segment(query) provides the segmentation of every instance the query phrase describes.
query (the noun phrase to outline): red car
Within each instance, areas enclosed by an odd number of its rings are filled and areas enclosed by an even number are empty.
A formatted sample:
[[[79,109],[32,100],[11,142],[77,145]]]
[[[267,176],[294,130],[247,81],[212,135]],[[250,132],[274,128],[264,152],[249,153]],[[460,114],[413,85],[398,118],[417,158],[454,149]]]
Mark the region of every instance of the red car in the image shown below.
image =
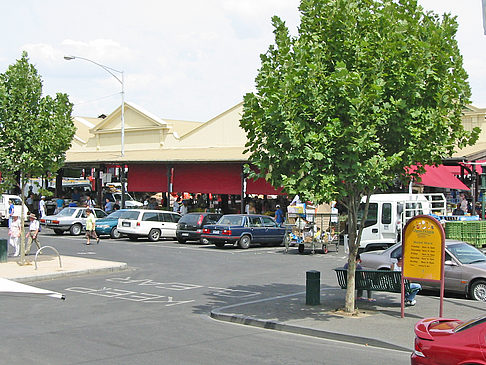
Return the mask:
[[[416,336],[415,340],[414,351],[411,357],[411,365],[439,365],[486,364],[486,315],[465,322],[457,319],[435,318],[424,319],[418,322],[415,326],[415,332]]]

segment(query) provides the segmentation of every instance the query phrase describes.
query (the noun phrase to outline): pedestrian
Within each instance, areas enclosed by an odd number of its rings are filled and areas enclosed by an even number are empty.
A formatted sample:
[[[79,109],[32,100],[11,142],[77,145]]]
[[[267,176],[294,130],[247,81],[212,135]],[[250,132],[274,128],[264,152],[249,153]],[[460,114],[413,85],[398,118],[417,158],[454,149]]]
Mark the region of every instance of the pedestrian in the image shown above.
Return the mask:
[[[91,209],[91,210],[94,209],[94,202],[91,198],[90,195],[87,195],[86,202],[85,206]]]
[[[405,294],[405,305],[412,306],[413,306],[417,303],[416,302],[415,298],[417,294],[421,289],[421,285],[418,283],[410,283],[410,292],[406,293]],[[401,255],[397,257],[397,263],[391,265],[391,270],[396,271],[402,271],[402,267],[403,263],[402,257]]]
[[[113,204],[107,197],[106,200],[104,208],[106,213],[111,213],[113,210]]]
[[[466,198],[464,193],[460,193],[459,198],[460,202],[460,206],[464,213],[464,215],[468,213],[468,202]]]
[[[39,202],[39,214],[40,218],[44,218],[42,217],[46,216],[46,209],[45,196],[41,196],[41,200]]]
[[[64,205],[64,196],[63,196],[56,198],[56,208],[54,214],[57,214],[63,209]]]
[[[180,210],[180,207],[181,199],[178,195],[177,197],[173,204],[173,212],[177,212],[177,214]]]
[[[96,239],[97,245],[99,242],[99,238],[96,233],[95,229],[96,225],[95,220],[96,222],[96,219],[91,209],[87,207],[86,212],[87,216],[86,225],[86,236],[87,240],[86,245],[90,245],[90,240],[91,238]]]
[[[186,215],[188,212],[188,201],[186,200],[185,199],[182,203],[181,207],[180,208],[180,214],[182,215]]]
[[[18,218],[18,214],[14,212],[12,215],[12,221],[10,225],[8,233],[9,237],[9,241],[10,245],[14,247],[15,251],[14,256],[19,256],[20,252],[19,251],[19,240],[21,233],[21,224],[19,219]]]
[[[461,205],[459,202],[456,207],[452,213],[452,215],[464,215],[464,211],[461,209]]]
[[[8,212],[9,216],[8,225],[10,227],[12,220],[12,215],[14,214],[15,208],[15,207],[12,200],[10,198],[8,202],[9,203],[9,207]]]
[[[371,290],[367,290],[367,298],[363,298],[363,290],[358,288],[357,293],[357,300],[367,301],[371,302],[375,302],[377,300],[372,298],[372,292]],[[364,270],[360,264],[361,264],[360,254],[356,254],[356,271],[360,270]],[[348,265],[347,261],[346,264],[342,267],[347,270],[348,266]],[[356,273],[357,276],[360,273]]]
[[[26,204],[28,208],[29,212],[33,213],[35,209],[34,208],[34,194],[32,193],[31,192],[26,200]]]
[[[41,248],[40,242],[39,244],[38,236],[40,225],[35,214],[31,213],[29,216],[30,223],[28,232],[26,235],[27,242],[26,244],[25,255],[29,255],[32,243],[33,242],[35,242],[37,249]]]
[[[276,206],[277,209],[275,213],[275,220],[279,225],[283,224],[285,220],[283,211],[278,203]]]

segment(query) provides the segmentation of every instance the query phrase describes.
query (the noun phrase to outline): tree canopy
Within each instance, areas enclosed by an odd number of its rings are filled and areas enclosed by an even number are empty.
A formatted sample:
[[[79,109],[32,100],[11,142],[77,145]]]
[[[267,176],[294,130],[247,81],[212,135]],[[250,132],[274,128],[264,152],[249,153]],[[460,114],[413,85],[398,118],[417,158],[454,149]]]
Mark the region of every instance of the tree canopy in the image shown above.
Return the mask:
[[[0,169],[2,176],[2,187],[6,188],[16,184],[20,175],[20,191],[24,192],[24,186],[27,178],[42,176],[50,172],[55,173],[63,166],[66,150],[70,147],[75,130],[71,116],[72,104],[66,94],[58,93],[55,98],[48,96],[42,96],[42,81],[35,67],[29,63],[28,54],[24,52],[19,60],[8,68],[5,73],[0,74],[0,158],[2,162]],[[21,247],[22,259],[24,255],[23,234]],[[22,201],[24,197],[22,192]]]
[[[470,89],[456,40],[457,22],[453,16],[446,14],[440,17],[419,7],[416,0],[302,0],[300,5],[301,21],[297,36],[291,36],[284,22],[276,16],[272,18],[276,42],[261,57],[261,67],[256,78],[256,92],[245,95],[241,126],[247,133],[247,150],[250,162],[259,168],[260,174],[275,186],[282,186],[290,194],[296,193],[316,202],[340,201],[349,208],[350,249],[357,251],[358,239],[356,213],[361,198],[389,185],[397,177],[410,179],[406,166],[438,164],[456,149],[476,142],[479,130],[466,131],[461,122],[462,110],[469,101]],[[354,268],[354,257],[350,255],[350,268]]]

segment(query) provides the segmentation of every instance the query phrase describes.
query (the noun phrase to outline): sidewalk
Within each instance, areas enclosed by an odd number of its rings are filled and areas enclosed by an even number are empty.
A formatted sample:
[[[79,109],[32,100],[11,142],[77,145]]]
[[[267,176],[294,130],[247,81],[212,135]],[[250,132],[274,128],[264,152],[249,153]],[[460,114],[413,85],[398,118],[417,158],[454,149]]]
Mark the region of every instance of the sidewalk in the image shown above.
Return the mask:
[[[7,263],[0,263],[0,277],[22,283],[29,283],[37,281],[73,276],[96,273],[100,273],[113,272],[128,269],[127,263],[67,256],[61,255],[60,258],[56,255],[42,254],[37,257],[37,270],[35,267],[35,255],[25,256],[26,264],[20,265],[20,257],[8,257]]]
[[[376,302],[356,302],[361,315],[354,317],[347,316],[335,310],[344,307],[345,297],[345,290],[334,287],[321,287],[321,304],[314,306],[305,306],[305,291],[293,294],[240,303],[211,310],[211,317],[215,319],[270,329],[371,346],[409,352],[413,351],[414,337],[414,326],[420,319],[430,317],[438,317],[440,297],[430,295],[418,295],[416,307],[405,307],[405,317],[401,319],[400,294],[379,292],[373,293]],[[471,300],[454,298],[444,298],[443,317],[467,320],[485,314],[486,303]]]

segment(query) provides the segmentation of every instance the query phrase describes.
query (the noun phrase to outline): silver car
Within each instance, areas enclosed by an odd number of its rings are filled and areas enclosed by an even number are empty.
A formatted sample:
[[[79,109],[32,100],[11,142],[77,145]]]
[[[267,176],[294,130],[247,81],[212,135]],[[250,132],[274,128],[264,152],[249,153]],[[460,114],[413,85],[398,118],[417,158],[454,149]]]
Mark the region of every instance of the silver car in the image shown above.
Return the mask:
[[[66,231],[75,236],[80,235],[82,231],[86,226],[86,207],[66,207],[57,214],[55,215],[46,216],[40,219],[40,223],[45,227],[53,229],[56,234],[61,235]],[[94,208],[94,213],[97,218],[104,218],[107,214],[101,209]]]
[[[444,281],[445,291],[460,293],[476,300],[486,301],[486,255],[474,247],[465,242],[453,240],[446,240],[444,271]],[[376,251],[361,253],[361,265],[363,269],[378,270],[390,270],[392,262],[396,262],[396,258],[402,254],[402,248],[400,242],[383,251]],[[413,280],[420,283],[423,288],[432,289],[440,289],[440,282],[428,282]]]

